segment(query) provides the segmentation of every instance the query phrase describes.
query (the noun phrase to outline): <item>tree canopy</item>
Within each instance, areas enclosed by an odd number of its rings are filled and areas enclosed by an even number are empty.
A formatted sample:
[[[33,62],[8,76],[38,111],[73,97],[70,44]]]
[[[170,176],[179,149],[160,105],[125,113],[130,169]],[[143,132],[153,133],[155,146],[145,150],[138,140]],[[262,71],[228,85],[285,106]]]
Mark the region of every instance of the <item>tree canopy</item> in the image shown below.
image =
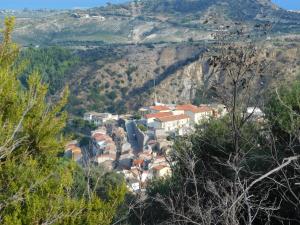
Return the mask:
[[[108,185],[106,199],[104,199],[91,189],[85,172],[77,173],[82,169],[73,163],[59,156],[63,149],[65,141],[62,132],[65,125],[67,114],[63,111],[69,94],[66,87],[61,94],[61,99],[53,104],[47,103],[46,98],[48,90],[48,85],[42,82],[40,75],[36,72],[32,72],[27,79],[25,88],[21,83],[19,79],[25,67],[26,62],[17,62],[20,50],[19,46],[12,41],[11,36],[14,25],[14,18],[6,18],[5,23],[5,28],[3,32],[3,40],[0,46],[0,161],[0,223],[13,225],[24,224],[110,224],[119,206],[123,202],[126,191],[126,187],[122,181],[114,186]],[[77,195],[75,187],[78,180],[85,182],[87,189],[86,194]],[[75,179],[76,174],[81,174],[80,179]]]

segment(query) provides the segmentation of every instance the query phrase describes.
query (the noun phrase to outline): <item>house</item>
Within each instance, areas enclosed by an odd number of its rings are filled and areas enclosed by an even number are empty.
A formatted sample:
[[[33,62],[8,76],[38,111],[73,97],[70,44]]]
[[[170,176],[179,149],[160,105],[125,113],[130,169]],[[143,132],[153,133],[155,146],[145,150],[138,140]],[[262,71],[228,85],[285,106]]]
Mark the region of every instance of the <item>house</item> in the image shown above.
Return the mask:
[[[98,163],[97,164],[102,166],[109,170],[112,170],[114,168],[116,159],[116,154],[102,154],[104,155],[99,155],[94,158],[94,162]]]
[[[94,112],[87,112],[85,113],[84,114],[83,120],[84,119],[86,121],[92,122],[94,117],[96,117],[100,115],[100,113]]]
[[[150,113],[154,113],[165,112],[170,112],[171,110],[171,108],[165,105],[157,105],[155,106],[151,106],[149,107],[150,111]]]
[[[117,149],[115,144],[111,137],[105,134],[101,133],[97,133],[93,132],[92,137],[92,151],[94,155],[107,154],[115,154]]]
[[[133,160],[133,167],[142,168],[144,167],[144,160],[142,159],[135,159],[137,160]]]
[[[146,114],[144,117],[145,124],[149,127],[154,127],[155,118],[156,119],[161,118],[169,116],[171,116],[174,114],[171,112],[157,112],[159,113]]]
[[[81,161],[83,156],[82,153],[82,151],[80,147],[78,147],[78,142],[76,141],[72,141],[68,143],[65,147],[65,154],[64,152],[65,157],[66,157],[73,160],[77,162]]]
[[[178,110],[183,110],[185,114],[186,115],[190,117],[191,121],[194,124],[198,124],[202,122],[200,121],[206,120],[213,116],[213,109],[207,106],[203,105],[199,107],[189,104],[185,105],[180,105],[175,108]]]
[[[88,112],[84,114],[84,120],[87,121],[88,121],[96,125],[97,126],[103,125],[107,122],[112,120],[116,121],[120,118],[119,117],[118,115],[114,115],[109,113],[102,113],[92,112]]]
[[[152,170],[153,177],[158,178],[164,178],[171,175],[172,173],[170,166],[166,165],[160,165],[153,167]]]
[[[175,131],[184,127],[188,127],[190,124],[190,117],[186,115],[171,115],[173,116],[164,117],[155,119],[155,120],[153,125],[155,129],[161,129],[167,132],[175,132]]]

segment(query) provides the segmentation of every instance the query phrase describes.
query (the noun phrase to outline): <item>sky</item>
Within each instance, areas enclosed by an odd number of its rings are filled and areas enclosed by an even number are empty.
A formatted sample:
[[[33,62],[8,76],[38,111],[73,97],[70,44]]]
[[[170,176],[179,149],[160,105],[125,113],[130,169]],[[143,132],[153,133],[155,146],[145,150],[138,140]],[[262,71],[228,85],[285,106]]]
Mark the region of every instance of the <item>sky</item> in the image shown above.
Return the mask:
[[[126,2],[126,0],[0,0],[0,9],[24,9],[22,8],[35,9],[47,8],[56,9],[70,9],[80,7],[92,7],[105,5],[107,2],[114,3],[119,3]]]
[[[115,3],[125,2],[129,0],[0,0],[0,9],[21,9],[25,8],[34,9],[46,8],[57,9],[61,9],[81,7],[91,7],[104,5],[108,2]],[[277,4],[283,8],[291,10],[300,10],[300,0],[272,0],[273,2]]]

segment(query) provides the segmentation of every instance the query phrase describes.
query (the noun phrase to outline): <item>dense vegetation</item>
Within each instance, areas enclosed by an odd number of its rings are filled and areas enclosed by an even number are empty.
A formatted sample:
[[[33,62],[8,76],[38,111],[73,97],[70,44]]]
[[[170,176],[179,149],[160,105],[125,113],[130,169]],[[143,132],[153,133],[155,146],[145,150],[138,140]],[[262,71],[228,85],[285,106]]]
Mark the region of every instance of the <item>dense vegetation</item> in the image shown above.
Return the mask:
[[[20,61],[24,62],[26,59],[28,63],[20,79],[25,83],[30,74],[32,74],[35,70],[39,73],[42,78],[43,82],[49,84],[49,94],[54,94],[59,91],[64,87],[67,80],[71,78],[71,69],[75,66],[80,62],[80,58],[74,53],[70,50],[66,48],[57,47],[39,48],[33,48],[32,47],[23,50],[20,55]]]
[[[61,100],[52,105],[46,104],[47,86],[37,72],[30,73],[26,80],[26,87],[24,88],[18,78],[24,67],[24,63],[15,64],[19,54],[19,47],[11,41],[11,34],[14,24],[14,18],[5,20],[6,27],[3,36],[3,41],[0,46],[0,160],[0,188],[0,223],[13,225],[24,224],[110,224],[114,217],[119,205],[123,202],[126,189],[122,178],[112,179],[110,175],[101,176],[92,174],[90,168],[88,173],[71,162],[59,156],[62,152],[65,140],[62,135],[62,130],[65,126],[66,114],[63,110],[68,96],[68,89],[63,91]]]

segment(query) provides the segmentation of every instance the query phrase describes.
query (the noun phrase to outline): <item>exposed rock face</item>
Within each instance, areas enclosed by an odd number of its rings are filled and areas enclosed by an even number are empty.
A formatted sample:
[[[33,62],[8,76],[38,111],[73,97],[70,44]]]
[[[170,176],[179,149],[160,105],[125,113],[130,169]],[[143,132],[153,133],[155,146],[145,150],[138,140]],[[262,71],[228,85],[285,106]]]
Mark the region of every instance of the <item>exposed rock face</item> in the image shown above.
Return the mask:
[[[215,68],[209,65],[205,47],[200,45],[188,45],[184,44],[165,45],[154,45],[149,48],[142,45],[138,46],[122,47],[112,50],[112,54],[119,54],[118,59],[108,59],[104,57],[75,72],[71,87],[78,95],[84,103],[84,107],[94,104],[89,95],[90,91],[96,87],[100,94],[105,94],[114,91],[116,94],[115,102],[122,101],[122,106],[127,106],[130,111],[142,105],[153,104],[155,95],[156,94],[158,100],[165,103],[188,103],[194,100],[196,90],[200,88],[209,89],[213,81],[219,78],[219,74],[215,73]],[[283,44],[279,46],[274,46],[271,42],[266,45],[261,57],[272,59],[275,63],[271,66],[273,72],[266,75],[266,81],[275,85],[285,80],[294,78],[300,70],[300,48],[299,44]],[[276,80],[271,80],[275,72],[277,76]]]
[[[283,10],[272,4],[270,0],[143,0],[121,5],[113,5],[85,10],[49,11],[36,12],[28,11],[17,12],[17,26],[14,36],[17,41],[26,45],[30,44],[43,46],[56,45],[67,46],[74,49],[81,49],[80,53],[81,57],[92,59],[72,70],[72,78],[69,82],[71,90],[81,109],[97,109],[110,104],[118,104],[122,107],[126,105],[130,111],[141,105],[154,103],[154,92],[160,101],[172,103],[193,101],[197,88],[209,88],[213,80],[218,76],[208,64],[204,56],[207,46],[212,42],[213,36],[218,30],[242,24],[250,34],[257,35],[256,26],[262,26],[270,22],[276,25],[270,30],[270,46],[266,48],[265,57],[270,57],[276,60],[277,73],[284,74],[283,79],[292,78],[299,68],[299,44],[294,45],[290,43],[299,43],[300,23],[300,14]],[[82,16],[73,15],[102,15],[98,19]],[[0,12],[0,18],[7,15]]]
[[[175,103],[182,102],[192,102],[195,96],[195,92],[197,87],[203,86],[203,77],[204,79],[203,66],[204,62],[200,59],[192,63],[183,68],[182,68],[177,71],[170,77],[163,81],[160,86],[156,88],[157,93],[158,97],[161,102]]]

